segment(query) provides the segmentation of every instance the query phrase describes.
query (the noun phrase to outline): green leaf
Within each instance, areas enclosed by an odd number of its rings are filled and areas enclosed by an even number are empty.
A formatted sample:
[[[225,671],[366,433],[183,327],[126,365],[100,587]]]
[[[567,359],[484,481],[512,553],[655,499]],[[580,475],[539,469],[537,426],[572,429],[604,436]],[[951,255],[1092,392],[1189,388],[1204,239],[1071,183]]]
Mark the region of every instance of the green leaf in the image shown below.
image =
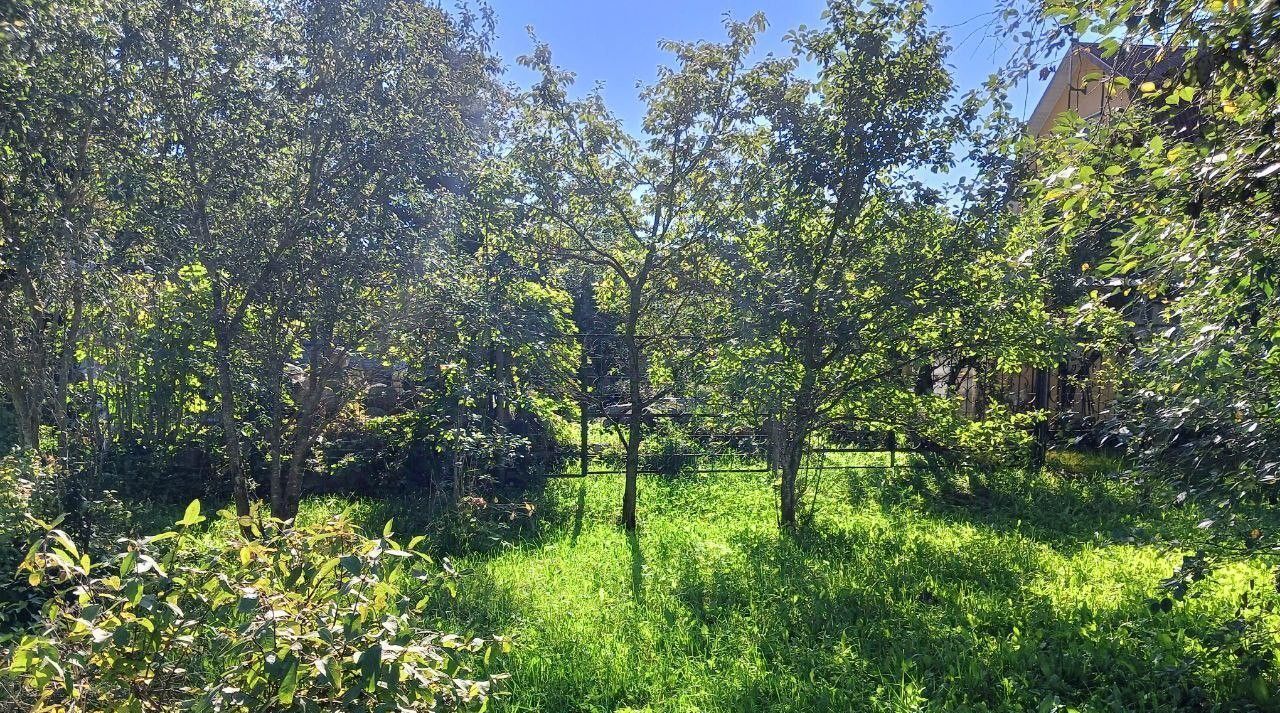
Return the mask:
[[[298,683],[299,661],[295,655],[291,654],[286,658],[285,665],[286,665],[285,672],[279,687],[277,699],[283,705],[287,706],[292,705],[297,688]]]
[[[259,595],[256,593],[244,593],[241,597],[237,605],[237,612],[243,614],[247,614],[257,610],[259,603]]]
[[[340,563],[343,569],[354,575],[359,575],[362,570],[362,563],[359,557],[352,555],[346,555],[340,558]]]
[[[382,649],[380,643],[376,643],[359,655],[358,663],[366,692],[373,693],[376,688],[381,662]]]
[[[136,579],[128,582],[124,588],[124,596],[132,605],[137,606],[141,600],[143,593],[143,587]]]
[[[182,527],[188,527],[203,522],[206,518],[200,515],[201,507],[199,499],[195,499],[189,504],[186,509],[182,520],[178,521],[176,524]]]
[[[137,553],[131,550],[122,557],[120,564],[119,574],[122,579],[133,572],[137,561]]]
[[[29,635],[24,635],[20,644],[13,652],[9,668],[9,673],[23,674],[30,670],[38,659],[38,647],[42,640]]]
[[[79,553],[78,549],[72,540],[62,530],[53,530],[50,534],[65,550],[68,555],[74,560],[79,560]]]
[[[320,566],[312,580],[313,585],[320,582],[322,580],[336,569],[340,561],[339,558],[334,557],[327,560]]]

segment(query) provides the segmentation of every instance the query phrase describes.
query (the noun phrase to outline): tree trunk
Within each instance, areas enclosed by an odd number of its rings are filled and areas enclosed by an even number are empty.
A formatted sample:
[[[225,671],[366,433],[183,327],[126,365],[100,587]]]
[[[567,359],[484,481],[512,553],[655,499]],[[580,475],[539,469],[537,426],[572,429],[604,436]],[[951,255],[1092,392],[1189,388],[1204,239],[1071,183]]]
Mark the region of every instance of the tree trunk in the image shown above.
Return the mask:
[[[285,491],[283,479],[283,359],[272,358],[269,362],[268,368],[273,371],[270,376],[272,387],[272,420],[268,436],[270,497],[272,513],[276,518],[283,518],[285,509]]]
[[[1032,453],[1032,465],[1038,467],[1045,465],[1049,437],[1049,425],[1047,416],[1036,424],[1034,431],[1034,443]],[[1041,411],[1049,409],[1050,393],[1049,374],[1048,369],[1038,368],[1034,370],[1034,408]]]
[[[804,452],[815,418],[812,408],[817,376],[812,368],[806,368],[790,412],[790,423],[784,421],[782,429],[783,439],[780,492],[780,525],[783,530],[792,531],[797,527],[798,493],[798,476]]]
[[[29,308],[31,323],[29,340],[24,351],[22,342],[24,330],[20,320],[6,321],[2,338],[7,361],[4,365],[4,386],[9,396],[17,424],[20,443],[24,449],[36,451],[41,450],[40,431],[47,394],[47,353],[44,336],[39,330],[44,319],[37,308]],[[30,288],[26,291],[31,294],[35,288]],[[25,351],[25,358],[18,357]]]
[[[988,361],[980,360],[974,366],[975,405],[974,416],[980,420],[985,419],[990,388],[989,383],[995,372],[994,365]]]
[[[293,445],[283,487],[282,506],[279,517],[286,520],[296,517],[300,503],[302,482],[308,459],[320,434],[328,422],[328,416],[341,408],[336,383],[346,366],[346,354],[337,354],[332,344],[334,324],[331,320],[323,325],[323,330],[313,334],[307,353],[307,375],[304,392],[299,397]],[[334,387],[331,403],[326,403],[326,388]]]
[[[782,453],[780,494],[780,526],[785,531],[794,531],[797,527],[797,485],[798,475],[802,461],[804,445],[807,435],[801,433],[801,429],[793,426],[784,429]]]
[[[279,518],[287,520],[296,517],[300,503],[302,480],[308,458],[314,445],[319,423],[321,419],[320,411],[322,404],[325,380],[318,375],[319,366],[313,356],[309,368],[306,393],[302,395],[299,406],[300,410],[298,416],[286,479],[284,483],[283,503]]]
[[[1081,410],[1075,408],[1075,390],[1072,380],[1072,375],[1069,363],[1065,360],[1059,364],[1057,373],[1058,395],[1056,407],[1061,424],[1067,424],[1070,429],[1074,430],[1080,428],[1082,415]]]
[[[313,425],[309,423],[304,426],[299,424],[300,431],[298,435],[292,451],[284,487],[283,507],[279,518],[287,520],[296,518],[299,509],[301,493],[301,484],[305,469],[307,460],[315,441]]]
[[[25,449],[36,451],[40,451],[40,440],[39,436],[41,421],[39,407],[32,403],[36,399],[28,399],[24,387],[15,385],[11,386],[6,385],[6,389],[9,393],[17,424],[20,445]]]
[[[76,280],[73,286],[73,291],[70,321],[60,346],[56,364],[56,371],[52,378],[53,396],[52,412],[58,438],[59,454],[64,462],[64,467],[71,469],[71,444],[70,423],[71,417],[70,396],[70,387],[76,362],[75,356],[80,339],[80,332],[83,321],[84,306],[83,287],[82,281]]]
[[[250,501],[248,485],[245,475],[242,460],[240,433],[235,411],[236,401],[230,356],[231,346],[231,335],[225,327],[220,326],[216,329],[215,340],[215,358],[218,381],[221,418],[224,442],[224,478],[231,481],[233,498],[238,517],[247,517],[250,513]]]
[[[626,447],[625,479],[623,501],[622,524],[627,531],[634,531],[637,526],[637,486],[643,410],[641,383],[641,360],[640,351],[635,332],[635,324],[634,319],[628,326],[627,338],[630,406],[628,416],[628,435]]]
[[[930,364],[918,368],[914,386],[914,391],[915,395],[923,396],[932,394],[934,386],[933,377],[933,366]]]

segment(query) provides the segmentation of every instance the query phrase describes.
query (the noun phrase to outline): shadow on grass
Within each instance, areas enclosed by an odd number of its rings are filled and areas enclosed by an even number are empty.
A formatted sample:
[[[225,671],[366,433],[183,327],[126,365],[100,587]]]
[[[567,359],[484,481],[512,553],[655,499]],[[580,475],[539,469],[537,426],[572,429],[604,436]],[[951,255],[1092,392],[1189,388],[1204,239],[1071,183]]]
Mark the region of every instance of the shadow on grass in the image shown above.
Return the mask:
[[[645,561],[640,545],[639,532],[631,531],[626,534],[630,555],[631,590],[633,600],[639,605],[643,605],[644,601],[643,582],[643,572]]]
[[[1260,662],[1238,657],[1248,639],[1259,640],[1258,619],[1246,624],[1233,604],[1174,604],[1167,609],[1155,605],[1150,581],[1139,574],[1105,596],[1077,596],[1048,574],[1056,567],[1067,567],[1039,543],[983,531],[963,541],[935,540],[904,521],[880,531],[817,526],[794,538],[751,536],[738,541],[748,562],[769,564],[738,573],[723,570],[685,576],[680,600],[698,621],[724,621],[727,612],[768,602],[759,652],[775,676],[794,678],[795,710],[834,710],[857,706],[858,696],[847,694],[845,674],[832,668],[829,659],[841,652],[854,668],[887,691],[897,682],[901,697],[915,696],[937,709],[1029,709],[1062,704],[1125,710],[1265,709],[1277,672],[1264,653]],[[779,702],[742,699],[737,704],[773,708]],[[833,683],[824,692],[823,675]]]
[[[576,546],[582,531],[586,499],[586,482],[579,484],[577,491],[577,499],[573,517],[573,527],[571,537],[571,545]]]
[[[1018,533],[1035,539],[1067,554],[1087,544],[1128,544],[1192,542],[1200,535],[1194,525],[1198,518],[1193,508],[1161,506],[1172,498],[1162,498],[1113,474],[1092,475],[1084,478],[1070,478],[1049,472],[1035,472],[1016,469],[985,470],[971,469],[940,472],[915,468],[886,481],[882,488],[871,488],[857,475],[849,477],[849,495],[852,502],[871,495],[885,505],[906,505],[952,522],[962,522],[1004,533]]]
[[[499,662],[514,674],[506,707],[513,710],[741,710],[745,711],[928,710],[1135,710],[1266,709],[1270,701],[1255,691],[1277,683],[1274,665],[1251,672],[1223,645],[1239,614],[1226,599],[1153,607],[1154,586],[1168,567],[1151,551],[1105,547],[1138,536],[1169,540],[1184,537],[1196,519],[1187,511],[1163,512],[1136,488],[1102,478],[1071,479],[1002,471],[975,483],[964,480],[872,483],[862,476],[831,483],[814,524],[791,539],[773,531],[768,485],[746,479],[644,483],[644,538],[619,532],[613,522],[615,492],[592,483],[562,484],[533,493],[544,527],[502,549],[470,555],[460,597],[432,609],[445,630],[515,635],[515,650]]]
[[[436,556],[484,555],[500,552],[513,545],[539,541],[543,538],[542,525],[547,522],[563,522],[570,511],[546,488],[546,478],[538,478],[518,487],[508,487],[491,497],[490,502],[497,504],[528,503],[532,509],[531,517],[514,520],[510,511],[493,511],[459,508],[441,498],[433,499],[424,494],[406,493],[398,497],[356,497],[337,495],[322,495],[305,498],[299,515],[303,521],[343,513],[365,532],[374,535],[380,533],[387,521],[393,521],[393,530],[400,535],[426,535],[425,547]],[[579,495],[578,512],[584,506],[584,492]],[[581,514],[576,528],[581,532]]]
[[[908,515],[867,526],[837,527],[821,523],[793,538],[770,532],[739,531],[718,557],[694,540],[641,552],[639,537],[628,536],[632,604],[520,589],[519,582],[483,580],[468,588],[461,607],[482,631],[523,623],[536,633],[506,661],[514,675],[512,708],[523,710],[675,709],[691,705],[706,710],[823,711],[891,709],[972,710],[1048,710],[1070,705],[1092,710],[1188,710],[1217,707],[1244,710],[1263,702],[1249,699],[1245,672],[1202,658],[1233,614],[1227,609],[1151,608],[1147,584],[1131,581],[1104,596],[1074,597],[1045,582],[1046,571],[1062,564],[1038,542],[981,530],[953,540],[933,536]],[[545,597],[557,602],[553,613],[522,621],[518,613]]]

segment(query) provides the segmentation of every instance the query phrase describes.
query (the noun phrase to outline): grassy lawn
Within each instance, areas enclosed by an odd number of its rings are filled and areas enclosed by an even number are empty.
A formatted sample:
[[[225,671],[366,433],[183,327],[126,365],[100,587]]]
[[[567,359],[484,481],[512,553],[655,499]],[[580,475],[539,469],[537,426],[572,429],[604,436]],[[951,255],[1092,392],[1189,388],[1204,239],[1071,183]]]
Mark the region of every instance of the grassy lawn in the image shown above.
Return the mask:
[[[1067,710],[1274,709],[1276,667],[1264,659],[1277,651],[1275,604],[1277,590],[1265,566],[1240,564],[1221,569],[1183,602],[1164,602],[1157,584],[1171,574],[1179,556],[1149,543],[1193,537],[1196,513],[1146,506],[1136,489],[1100,481],[1008,473],[990,479],[980,496],[921,477],[913,484],[882,481],[878,471],[828,472],[821,481],[813,523],[794,540],[776,533],[773,492],[765,475],[734,473],[641,481],[641,531],[631,538],[615,525],[622,479],[552,480],[541,495],[542,521],[537,536],[459,562],[467,573],[457,599],[441,614],[455,628],[514,636],[504,710],[581,711]]]

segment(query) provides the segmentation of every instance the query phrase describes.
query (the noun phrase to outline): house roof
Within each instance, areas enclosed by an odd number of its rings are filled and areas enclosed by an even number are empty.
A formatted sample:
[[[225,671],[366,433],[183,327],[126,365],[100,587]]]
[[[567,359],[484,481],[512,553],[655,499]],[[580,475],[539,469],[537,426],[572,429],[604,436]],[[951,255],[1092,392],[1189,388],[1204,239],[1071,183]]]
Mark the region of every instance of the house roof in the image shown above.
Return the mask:
[[[1135,45],[1123,46],[1112,56],[1106,57],[1102,43],[1084,42],[1074,42],[1060,62],[1043,94],[1027,122],[1032,135],[1038,134],[1054,119],[1053,110],[1063,94],[1073,89],[1073,68],[1082,62],[1093,65],[1107,76],[1123,76],[1134,82],[1152,81],[1166,77],[1178,71],[1185,66],[1185,50],[1180,48],[1171,50],[1157,45]]]

